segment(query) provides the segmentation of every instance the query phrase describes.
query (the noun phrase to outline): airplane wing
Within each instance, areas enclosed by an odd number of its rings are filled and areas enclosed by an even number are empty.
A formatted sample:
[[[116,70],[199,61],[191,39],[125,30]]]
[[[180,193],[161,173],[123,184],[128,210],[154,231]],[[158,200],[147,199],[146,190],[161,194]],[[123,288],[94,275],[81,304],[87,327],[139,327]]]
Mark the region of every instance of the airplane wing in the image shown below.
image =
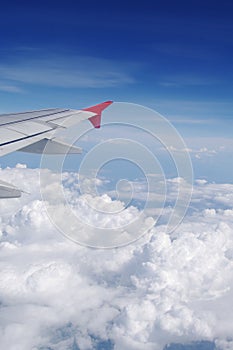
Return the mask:
[[[70,148],[71,153],[81,153],[80,148],[71,147],[51,137],[56,129],[65,129],[77,124],[84,120],[88,119],[96,129],[100,127],[101,117],[102,111],[110,105],[113,101],[106,101],[106,102],[80,110],[66,109],[49,109],[11,114],[0,114],[0,156],[2,156],[17,150],[21,150],[27,152],[38,153],[42,153],[48,141],[49,143],[46,148],[46,151],[52,154],[61,154],[66,153],[68,148]]]
[[[37,153],[43,153],[46,149],[46,153],[53,154],[78,153],[82,152],[81,148],[68,145],[54,137],[54,132],[57,128],[59,130],[69,128],[79,123],[84,120],[89,120],[95,128],[100,128],[101,116],[103,110],[113,103],[112,101],[107,101],[100,104],[79,110],[58,108],[54,109],[47,109],[10,114],[0,114],[0,156],[3,156],[7,154],[18,150],[26,152]],[[4,191],[4,198],[15,198],[16,196],[15,188],[11,189],[11,185],[2,183],[0,186],[0,199],[1,197],[1,192]]]

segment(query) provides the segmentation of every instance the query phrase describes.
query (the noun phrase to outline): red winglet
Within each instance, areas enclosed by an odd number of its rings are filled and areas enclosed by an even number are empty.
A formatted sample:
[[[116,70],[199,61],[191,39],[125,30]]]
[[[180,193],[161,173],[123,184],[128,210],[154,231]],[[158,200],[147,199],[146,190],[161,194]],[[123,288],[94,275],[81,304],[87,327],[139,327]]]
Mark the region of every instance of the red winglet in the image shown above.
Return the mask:
[[[97,105],[93,106],[84,109],[82,110],[92,112],[97,114],[92,117],[88,118],[88,119],[92,124],[95,128],[100,128],[101,120],[101,114],[103,110],[113,103],[113,101],[107,101],[102,103],[101,103]]]

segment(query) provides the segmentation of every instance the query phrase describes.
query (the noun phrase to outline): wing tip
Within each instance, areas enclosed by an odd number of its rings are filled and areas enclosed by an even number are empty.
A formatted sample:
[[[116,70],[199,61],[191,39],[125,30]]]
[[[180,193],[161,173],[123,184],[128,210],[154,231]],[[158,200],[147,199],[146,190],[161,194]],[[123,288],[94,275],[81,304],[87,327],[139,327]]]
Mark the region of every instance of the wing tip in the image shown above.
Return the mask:
[[[83,109],[84,111],[88,111],[97,114],[89,118],[89,120],[95,128],[100,128],[101,118],[102,111],[112,104],[114,102],[109,100],[99,104]]]
[[[99,114],[110,105],[114,102],[112,101],[107,101],[103,102],[99,104],[82,109],[85,111],[89,111],[94,113]]]

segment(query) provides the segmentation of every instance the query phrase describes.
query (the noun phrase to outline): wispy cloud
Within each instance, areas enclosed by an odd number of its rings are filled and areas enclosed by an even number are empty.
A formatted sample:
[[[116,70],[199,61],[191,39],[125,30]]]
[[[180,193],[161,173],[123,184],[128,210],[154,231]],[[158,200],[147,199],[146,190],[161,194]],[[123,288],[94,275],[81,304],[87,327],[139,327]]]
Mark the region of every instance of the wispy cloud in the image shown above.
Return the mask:
[[[17,86],[13,85],[3,84],[0,83],[0,91],[11,93],[22,93],[23,91],[22,89]]]
[[[170,121],[175,123],[202,124],[206,124],[215,123],[220,120],[226,119],[230,121],[232,118],[232,112],[233,104],[231,100],[219,100],[215,99],[214,101],[206,99],[207,100],[195,99],[186,99],[180,98],[174,99],[167,97],[169,98],[154,99],[152,102],[151,100],[146,103],[154,109],[158,111],[166,116]]]
[[[213,156],[217,154],[220,150],[219,148],[217,149],[210,149],[204,146],[200,148],[189,148],[187,147],[183,149],[178,149],[172,146],[170,146],[166,148],[168,151],[177,152],[187,152],[195,156],[195,158],[199,159],[203,156]],[[162,148],[160,149],[164,151],[164,148]]]
[[[162,54],[169,55],[175,57],[179,57],[191,59],[209,60],[210,55],[211,56],[215,59],[218,57],[214,46],[212,47],[209,45],[208,47],[205,45],[201,43],[195,43],[193,42],[189,43],[185,43],[185,45],[183,45],[177,42],[165,42],[158,44],[157,42],[154,50]]]
[[[195,86],[205,86],[214,84],[219,83],[217,80],[210,77],[204,77],[196,75],[182,74],[173,75],[169,76],[165,76],[160,83],[161,86],[168,87],[176,87]]]
[[[186,119],[182,118],[184,119],[172,119],[172,122],[175,124],[183,124],[181,125],[188,124],[192,124],[190,125],[197,124],[201,125],[206,124],[204,125],[208,124],[212,124],[214,121],[215,120],[205,119],[192,119],[184,118]]]
[[[134,79],[128,71],[128,66],[109,60],[100,58],[77,56],[46,55],[45,57],[28,57],[24,59],[20,58],[9,63],[0,64],[0,76],[7,82],[6,86],[10,86],[17,83],[60,87],[67,88],[96,88],[115,87],[121,85],[133,83]]]

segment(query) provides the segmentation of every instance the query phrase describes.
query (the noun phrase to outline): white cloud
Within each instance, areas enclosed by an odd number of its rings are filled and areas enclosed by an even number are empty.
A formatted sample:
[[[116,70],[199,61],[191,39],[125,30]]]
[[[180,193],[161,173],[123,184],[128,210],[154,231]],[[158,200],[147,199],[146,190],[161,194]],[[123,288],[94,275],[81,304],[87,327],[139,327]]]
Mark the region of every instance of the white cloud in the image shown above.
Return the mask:
[[[12,350],[35,350],[49,348],[60,350],[72,348],[75,341],[81,350],[93,348],[100,341],[112,340],[116,349],[133,350],[138,349],[149,350],[162,349],[165,344],[172,342],[185,342],[202,339],[215,340],[217,345],[224,349],[231,349],[232,343],[226,339],[233,333],[232,291],[233,270],[233,184],[210,184],[204,181],[196,181],[190,211],[183,222],[172,235],[167,234],[163,224],[158,225],[143,238],[135,243],[119,249],[105,250],[97,250],[81,247],[63,237],[50,222],[47,216],[44,204],[41,199],[38,181],[38,170],[18,166],[17,168],[1,170],[1,178],[11,182],[32,193],[16,200],[4,200],[0,202],[1,221],[0,226],[2,234],[0,246],[1,253],[0,296],[0,335],[2,348]],[[56,191],[54,174],[48,173],[48,191]],[[171,179],[168,183],[171,199],[175,195],[177,181]],[[108,198],[108,204],[120,205]],[[69,175],[65,174],[66,180],[69,182]],[[93,203],[99,199],[93,197]],[[91,193],[88,200],[92,201]]]
[[[188,147],[181,149],[176,148],[172,146],[168,146],[166,149],[169,151],[182,153],[187,152],[194,156],[196,158],[201,159],[201,157],[206,156],[210,157],[211,156],[215,156],[219,151],[219,147],[218,150],[212,149],[210,149],[204,146],[205,147],[197,148],[192,148]],[[160,148],[161,150],[165,150],[164,148]]]

